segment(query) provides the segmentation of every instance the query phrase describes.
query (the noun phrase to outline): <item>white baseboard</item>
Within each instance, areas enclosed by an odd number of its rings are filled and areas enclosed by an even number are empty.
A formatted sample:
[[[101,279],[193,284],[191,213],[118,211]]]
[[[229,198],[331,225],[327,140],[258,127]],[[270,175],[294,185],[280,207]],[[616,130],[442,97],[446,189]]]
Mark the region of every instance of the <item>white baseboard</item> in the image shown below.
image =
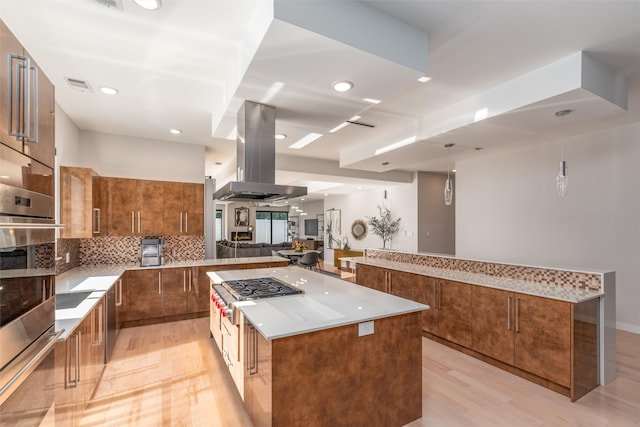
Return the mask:
[[[640,334],[640,326],[636,325],[618,322],[616,322],[616,329],[618,329],[633,333]]]

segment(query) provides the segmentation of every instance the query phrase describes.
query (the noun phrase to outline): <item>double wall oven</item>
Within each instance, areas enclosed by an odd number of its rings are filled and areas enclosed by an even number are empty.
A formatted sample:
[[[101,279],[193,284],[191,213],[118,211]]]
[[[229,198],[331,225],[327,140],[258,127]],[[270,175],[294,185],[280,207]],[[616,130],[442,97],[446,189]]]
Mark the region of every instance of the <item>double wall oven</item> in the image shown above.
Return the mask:
[[[39,426],[52,415],[54,403],[54,348],[58,335],[54,332],[55,316],[55,231],[53,187],[53,170],[5,146],[0,143],[0,426]]]

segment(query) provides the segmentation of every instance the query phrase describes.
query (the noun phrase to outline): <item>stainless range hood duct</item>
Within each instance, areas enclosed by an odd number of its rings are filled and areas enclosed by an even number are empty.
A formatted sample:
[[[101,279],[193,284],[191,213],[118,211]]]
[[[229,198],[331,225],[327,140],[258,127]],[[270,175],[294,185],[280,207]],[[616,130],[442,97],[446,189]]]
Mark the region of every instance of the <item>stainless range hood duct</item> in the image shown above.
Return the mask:
[[[238,114],[237,123],[237,181],[233,181],[226,184],[214,193],[213,198],[220,201],[246,201],[271,202],[303,196],[307,195],[307,187],[280,185],[275,185],[275,107],[265,105],[248,101],[245,101]]]

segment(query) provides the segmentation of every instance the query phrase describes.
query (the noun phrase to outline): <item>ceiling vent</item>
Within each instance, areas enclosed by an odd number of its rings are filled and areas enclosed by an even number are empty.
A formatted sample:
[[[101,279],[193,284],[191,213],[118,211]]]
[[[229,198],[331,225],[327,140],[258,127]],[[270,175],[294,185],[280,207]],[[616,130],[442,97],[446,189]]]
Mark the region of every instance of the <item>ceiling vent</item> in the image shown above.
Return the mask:
[[[83,80],[73,78],[65,77],[65,79],[69,85],[71,87],[76,90],[82,91],[85,92],[92,92],[92,89],[88,82]]]

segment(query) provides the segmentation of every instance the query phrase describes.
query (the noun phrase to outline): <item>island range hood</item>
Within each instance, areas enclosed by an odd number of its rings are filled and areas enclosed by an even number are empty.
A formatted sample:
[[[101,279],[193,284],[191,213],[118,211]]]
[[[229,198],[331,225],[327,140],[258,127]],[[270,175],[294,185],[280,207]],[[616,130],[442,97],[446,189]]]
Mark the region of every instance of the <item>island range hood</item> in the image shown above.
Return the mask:
[[[237,123],[237,181],[229,182],[215,192],[213,196],[214,200],[225,201],[240,201],[271,202],[303,196],[307,195],[307,187],[280,185],[275,185],[275,107],[249,101],[245,101],[238,114]]]

